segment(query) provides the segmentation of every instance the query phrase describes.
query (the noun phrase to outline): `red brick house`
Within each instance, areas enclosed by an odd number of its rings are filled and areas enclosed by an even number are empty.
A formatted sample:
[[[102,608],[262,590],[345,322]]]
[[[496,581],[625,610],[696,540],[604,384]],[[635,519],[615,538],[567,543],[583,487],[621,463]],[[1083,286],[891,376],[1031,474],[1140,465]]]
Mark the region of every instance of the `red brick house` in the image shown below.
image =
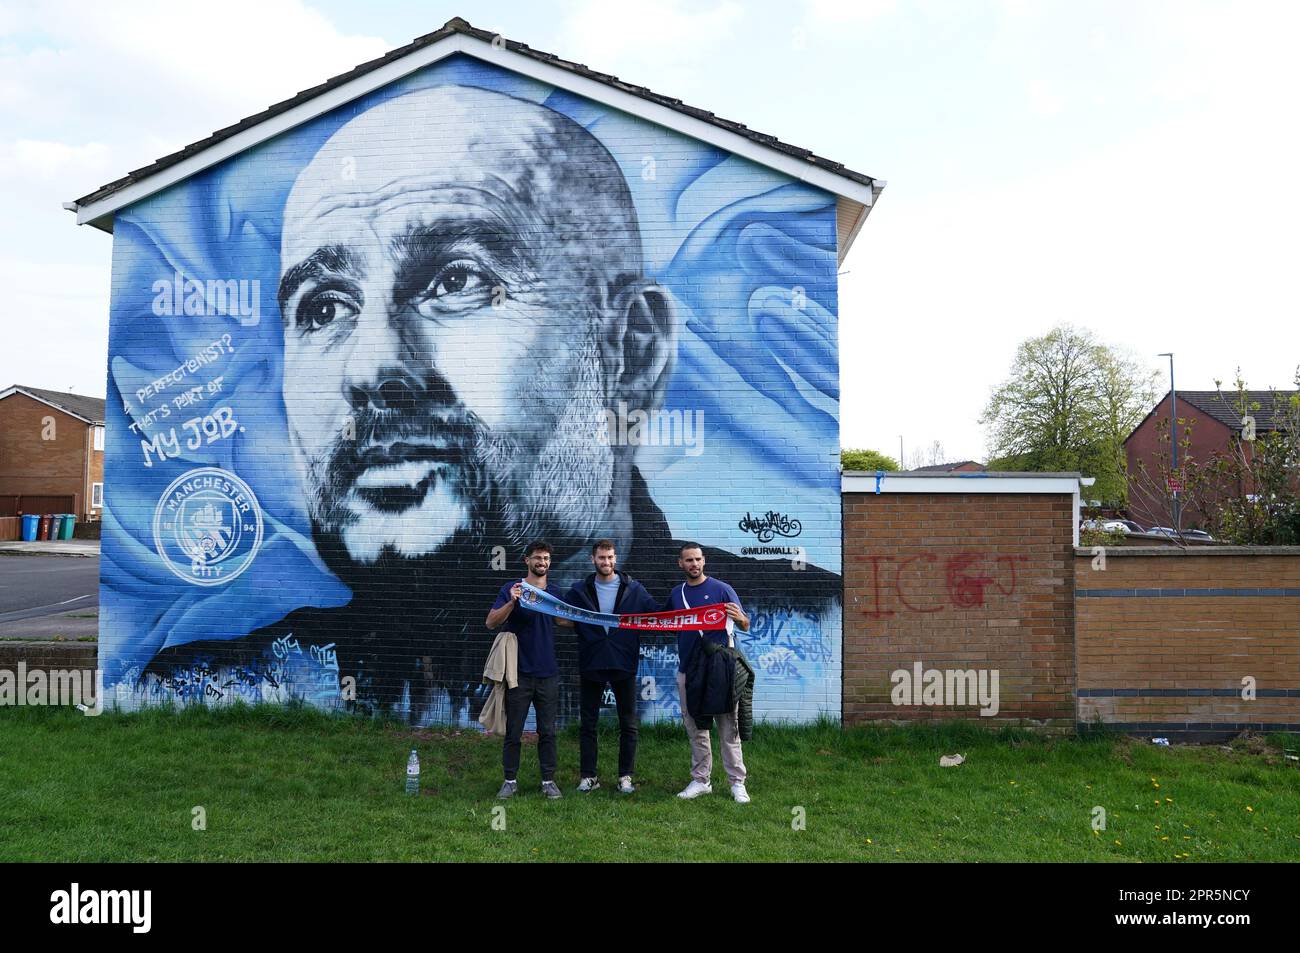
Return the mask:
[[[982,472],[987,471],[988,467],[976,461],[967,460],[958,462],[931,465],[915,468],[910,472],[925,473],[953,473]]]
[[[98,520],[102,512],[103,496],[105,399],[16,385],[0,391],[0,519],[24,513],[74,513],[79,521]]]
[[[1208,461],[1217,453],[1226,453],[1234,442],[1241,439],[1243,424],[1239,395],[1234,392],[1179,390],[1176,395],[1179,426],[1180,456],[1186,425],[1191,425],[1190,456],[1201,464]],[[1166,394],[1124,442],[1129,476],[1129,516],[1143,525],[1167,525],[1170,519],[1166,501],[1151,498],[1134,480],[1140,461],[1153,477],[1160,473],[1160,462],[1168,450],[1159,440],[1160,422],[1168,422],[1171,411],[1171,394]],[[1281,429],[1283,421],[1274,410],[1298,391],[1247,391],[1247,403],[1260,409],[1250,411],[1257,435]],[[1206,515],[1193,507],[1183,511],[1182,529],[1201,527]]]

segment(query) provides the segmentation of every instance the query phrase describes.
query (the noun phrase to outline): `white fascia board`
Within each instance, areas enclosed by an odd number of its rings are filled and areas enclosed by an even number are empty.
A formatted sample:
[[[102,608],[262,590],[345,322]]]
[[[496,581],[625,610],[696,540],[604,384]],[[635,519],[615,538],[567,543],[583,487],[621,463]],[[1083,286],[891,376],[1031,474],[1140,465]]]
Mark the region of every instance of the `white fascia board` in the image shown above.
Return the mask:
[[[848,253],[858,234],[861,230],[872,207],[868,205],[859,205],[857,217],[842,245],[838,250],[837,265],[843,265]]]
[[[1079,496],[1079,482],[1077,478],[1065,476],[1000,476],[995,478],[977,474],[962,476],[953,475],[915,476],[887,471],[880,478],[879,493],[949,494],[1055,494]],[[877,493],[877,478],[875,474],[849,473],[842,475],[842,493]]]
[[[460,52],[615,108],[708,143],[809,184],[870,207],[874,190],[870,184],[861,184],[717,126],[592,79],[462,34],[455,34],[380,67],[223,140],[179,162],[88,205],[76,207],[78,224],[106,225],[99,220],[256,145],[449,56]]]
[[[21,394],[29,398],[52,408],[66,415],[90,425],[100,426],[101,424],[84,417],[16,386],[12,386],[0,393],[0,401],[14,394]]]
[[[1080,486],[1076,485],[1072,500],[1073,512],[1073,518],[1072,522],[1073,532],[1073,546],[1078,547],[1080,543],[1081,503],[1081,495]],[[1080,484],[1084,483],[1081,479]]]

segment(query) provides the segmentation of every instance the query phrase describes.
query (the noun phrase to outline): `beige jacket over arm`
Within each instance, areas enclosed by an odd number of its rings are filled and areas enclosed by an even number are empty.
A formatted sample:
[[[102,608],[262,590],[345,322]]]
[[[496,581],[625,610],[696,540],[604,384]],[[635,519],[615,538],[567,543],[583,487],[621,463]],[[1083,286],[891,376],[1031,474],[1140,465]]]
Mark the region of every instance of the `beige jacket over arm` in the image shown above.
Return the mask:
[[[517,658],[518,648],[517,637],[513,632],[502,631],[495,638],[488,655],[484,670],[482,681],[493,684],[492,691],[479,716],[478,720],[489,734],[504,734],[506,729],[505,697],[507,687],[514,688],[518,686]]]

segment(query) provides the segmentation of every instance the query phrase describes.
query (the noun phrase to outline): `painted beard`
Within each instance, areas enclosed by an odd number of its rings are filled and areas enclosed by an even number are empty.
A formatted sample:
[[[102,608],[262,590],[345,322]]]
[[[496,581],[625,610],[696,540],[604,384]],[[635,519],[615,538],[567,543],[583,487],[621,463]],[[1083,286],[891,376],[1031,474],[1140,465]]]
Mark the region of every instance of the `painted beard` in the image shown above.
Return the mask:
[[[327,564],[344,578],[390,564],[414,561],[488,566],[494,547],[502,545],[511,558],[531,539],[546,538],[562,553],[575,550],[600,533],[613,481],[614,450],[595,435],[605,424],[598,339],[593,325],[571,360],[558,367],[538,366],[531,389],[540,394],[569,395],[554,415],[540,418],[531,432],[505,434],[491,429],[443,387],[425,389],[443,398],[415,398],[403,408],[358,411],[354,439],[337,438],[328,450],[305,461],[309,507],[318,548]]]

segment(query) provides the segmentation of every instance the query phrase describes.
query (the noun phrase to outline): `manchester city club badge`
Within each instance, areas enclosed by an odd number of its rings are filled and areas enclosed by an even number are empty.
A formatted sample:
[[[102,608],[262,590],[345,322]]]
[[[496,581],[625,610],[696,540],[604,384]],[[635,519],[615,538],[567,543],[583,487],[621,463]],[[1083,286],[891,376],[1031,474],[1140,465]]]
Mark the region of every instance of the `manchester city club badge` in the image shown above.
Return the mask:
[[[156,550],[173,573],[190,583],[203,587],[227,584],[245,570],[255,557],[262,541],[263,521],[259,505],[250,487],[234,474],[215,467],[203,467],[186,472],[168,487],[156,507],[154,521],[154,538]]]

